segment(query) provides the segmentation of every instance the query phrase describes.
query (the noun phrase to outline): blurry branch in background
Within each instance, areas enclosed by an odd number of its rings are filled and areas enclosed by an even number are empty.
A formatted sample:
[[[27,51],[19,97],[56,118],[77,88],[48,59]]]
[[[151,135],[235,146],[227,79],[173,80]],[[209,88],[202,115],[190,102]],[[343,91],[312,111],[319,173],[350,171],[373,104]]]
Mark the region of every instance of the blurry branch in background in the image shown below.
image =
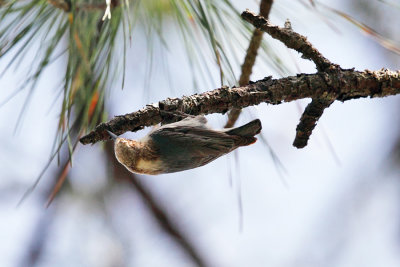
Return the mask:
[[[241,67],[241,75],[239,81],[239,86],[244,86],[248,84],[250,80],[251,73],[257,57],[258,50],[261,44],[263,35],[263,31],[256,28],[253,32],[246,54],[244,61]],[[264,18],[268,18],[270,12],[273,4],[273,0],[261,0],[260,7],[260,15],[264,17]],[[233,108],[228,114],[228,121],[224,127],[229,128],[233,127],[237,120],[241,112],[241,109]]]
[[[25,255],[21,255],[20,260],[21,258],[20,267],[31,266],[39,266],[40,260],[46,245],[48,235],[51,230],[52,223],[56,219],[58,206],[55,204],[49,209],[41,211],[39,216],[36,222],[31,231],[32,235],[25,247],[26,247],[27,251]],[[53,190],[56,185],[59,179],[57,178],[68,174],[66,170],[69,165],[70,159],[68,155],[68,151],[64,150],[62,163],[63,168],[59,168],[54,172],[58,172],[47,186],[46,190],[43,191],[40,197],[43,199],[49,198],[48,197]]]
[[[46,206],[48,208],[54,199],[55,197],[62,187],[62,186],[66,180],[69,173],[70,167],[72,166],[72,162],[70,157],[69,160],[63,165],[61,165],[61,169],[59,170],[62,170],[59,176],[58,177],[53,189],[48,198]],[[77,147],[78,142],[76,142],[73,147],[73,150],[70,154],[74,153]]]
[[[398,135],[390,155],[391,159],[391,162],[393,162],[393,165],[398,169],[400,169],[400,131],[398,131]]]
[[[107,8],[107,4],[103,1],[103,3],[78,3],[80,4],[74,6],[74,9],[78,11],[79,10],[104,10]],[[69,0],[47,0],[50,4],[57,8],[61,9],[66,12],[70,12],[72,7],[71,1]],[[111,7],[115,7],[119,5],[119,0],[112,0],[111,3]]]
[[[233,88],[224,87],[200,94],[173,99],[169,98],[156,104],[150,105],[139,111],[116,117],[107,123],[102,123],[96,126],[95,130],[80,139],[81,143],[86,144],[109,139],[106,129],[119,135],[127,131],[136,131],[155,124],[165,121],[171,111],[195,115],[218,113],[224,113],[233,108],[242,108],[262,103],[279,104],[305,98],[312,98],[312,101],[305,110],[298,125],[294,146],[301,148],[305,146],[317,121],[327,107],[336,100],[343,101],[365,97],[381,97],[400,94],[400,71],[381,70],[375,71],[366,70],[362,72],[352,69],[346,70],[337,65],[332,63],[307,41],[307,38],[293,31],[288,23],[283,28],[270,24],[267,20],[248,11],[242,12],[242,17],[258,28],[268,33],[274,38],[280,40],[288,47],[302,53],[302,57],[311,60],[316,64],[318,72],[314,74],[304,74],[278,79],[266,78],[243,87]]]
[[[137,192],[148,207],[158,223],[164,230],[167,233],[180,245],[183,250],[192,260],[197,266],[208,266],[203,258],[191,242],[190,242],[188,237],[180,230],[178,225],[163,211],[165,210],[159,202],[143,184],[137,176],[131,173],[123,166],[118,162],[114,154],[113,142],[108,142],[106,145],[106,152],[108,160],[113,169],[113,176],[119,179],[123,179],[132,185]]]
[[[394,142],[392,149],[388,155],[389,159],[388,161],[394,166],[396,170],[399,169],[400,171],[400,117],[397,117],[397,136]],[[400,111],[400,104],[399,106],[398,104],[397,109],[398,115]],[[400,181],[400,175],[399,177],[399,183]],[[396,124],[396,122],[393,123]]]

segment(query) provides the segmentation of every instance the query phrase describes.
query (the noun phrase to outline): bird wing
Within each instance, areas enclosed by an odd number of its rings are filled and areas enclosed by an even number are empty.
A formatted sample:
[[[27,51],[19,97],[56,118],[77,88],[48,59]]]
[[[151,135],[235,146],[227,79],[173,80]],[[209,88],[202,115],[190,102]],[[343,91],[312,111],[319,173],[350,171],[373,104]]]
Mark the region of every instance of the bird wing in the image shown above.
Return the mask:
[[[204,123],[197,125],[195,124],[200,122],[197,120],[194,122],[187,121],[179,125],[175,123],[163,126],[151,133],[150,137],[157,147],[170,155],[176,156],[180,153],[184,153],[183,155],[190,157],[208,156],[217,157],[232,150],[235,146],[234,137],[222,132],[212,130],[206,127]]]
[[[207,120],[203,117],[198,117],[192,118],[187,118],[181,121],[175,123],[164,125],[150,133],[148,137],[154,147],[159,153],[161,161],[167,166],[168,172],[175,172],[198,167],[204,165],[236,148],[235,141],[235,137],[220,131],[214,131],[206,126]]]
[[[187,126],[198,128],[208,128],[207,125],[207,119],[203,116],[196,116],[194,117],[188,117],[184,119],[177,122],[172,123],[161,126],[160,128],[174,128],[178,127]]]

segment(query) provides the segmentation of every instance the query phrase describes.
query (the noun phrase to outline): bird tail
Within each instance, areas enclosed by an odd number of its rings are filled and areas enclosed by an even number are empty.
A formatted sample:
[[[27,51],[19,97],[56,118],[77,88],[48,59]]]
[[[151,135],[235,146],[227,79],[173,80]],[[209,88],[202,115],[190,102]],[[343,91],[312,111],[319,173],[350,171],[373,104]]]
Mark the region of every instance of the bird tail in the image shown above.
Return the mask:
[[[245,137],[253,137],[258,134],[259,134],[262,128],[261,121],[258,119],[256,119],[242,126],[235,128],[230,129],[225,132],[226,133],[230,135],[235,135]]]

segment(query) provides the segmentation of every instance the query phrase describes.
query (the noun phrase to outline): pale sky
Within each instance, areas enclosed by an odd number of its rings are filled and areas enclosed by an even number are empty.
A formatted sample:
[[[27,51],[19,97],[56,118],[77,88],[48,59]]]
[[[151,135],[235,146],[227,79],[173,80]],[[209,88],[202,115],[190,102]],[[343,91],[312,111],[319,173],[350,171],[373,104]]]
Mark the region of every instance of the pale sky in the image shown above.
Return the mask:
[[[362,99],[333,104],[322,116],[306,148],[299,150],[292,146],[296,126],[300,116],[299,107],[304,108],[308,100],[274,106],[264,104],[246,109],[237,124],[243,124],[256,117],[262,119],[263,134],[287,170],[282,180],[265,144],[260,139],[256,144],[238,149],[239,166],[236,165],[233,153],[200,168],[174,174],[139,177],[162,203],[168,213],[184,230],[211,266],[378,266],[393,267],[400,266],[399,239],[399,173],[387,167],[388,154],[399,130],[398,117],[400,96],[381,99]],[[22,124],[17,133],[13,134],[19,112],[27,94],[27,89],[0,108],[0,218],[0,266],[16,266],[25,254],[36,224],[44,214],[55,212],[54,220],[49,222],[47,240],[39,266],[193,266],[177,244],[156,224],[138,195],[124,184],[110,186],[107,181],[106,160],[100,144],[80,147],[74,159],[70,177],[72,188],[57,197],[50,209],[45,209],[43,194],[56,166],[55,161],[32,195],[17,209],[16,204],[27,187],[31,185],[49,158],[57,124],[60,98],[52,107],[56,94],[53,89],[58,80],[62,62],[57,62],[47,71],[40,81]],[[327,58],[345,68],[354,67],[358,70],[387,68],[398,69],[400,57],[380,47],[348,22],[330,14],[330,19],[341,32],[337,34],[312,11],[308,10],[296,1],[276,1],[271,18],[275,24],[282,24],[288,16],[291,20],[293,29],[305,35]],[[113,88],[107,102],[112,116],[128,113],[172,95],[177,97],[192,93],[192,82],[180,51],[170,51],[167,55],[172,91],[166,87],[165,78],[151,79],[149,95],[139,92],[144,85],[145,64],[135,64],[146,60],[145,42],[139,41],[128,54],[127,79],[125,89]],[[312,63],[301,59],[295,51],[289,51],[275,40],[267,39],[280,52],[284,61],[293,61],[292,74],[296,74],[295,60],[302,72],[315,72]],[[24,77],[24,72],[12,69],[0,81],[0,103],[13,91]],[[354,8],[343,1],[320,1],[363,19]],[[252,81],[272,74],[258,61]],[[212,127],[221,128],[226,118],[221,115],[212,115],[207,117]],[[238,190],[243,200],[243,232],[239,231]],[[390,9],[381,3],[377,5],[376,13],[391,11],[399,17],[400,10]],[[254,1],[249,7],[242,1],[237,1],[240,9],[249,8],[257,11]],[[125,134],[126,137],[135,138],[145,135],[145,131]],[[0,71],[7,65],[10,55],[0,61]],[[229,185],[229,167],[233,173],[233,186]],[[204,85],[203,92],[220,86],[217,81],[213,88]],[[172,42],[176,39],[172,33],[166,37]],[[155,63],[155,74],[163,69]],[[335,162],[335,152],[340,162]]]

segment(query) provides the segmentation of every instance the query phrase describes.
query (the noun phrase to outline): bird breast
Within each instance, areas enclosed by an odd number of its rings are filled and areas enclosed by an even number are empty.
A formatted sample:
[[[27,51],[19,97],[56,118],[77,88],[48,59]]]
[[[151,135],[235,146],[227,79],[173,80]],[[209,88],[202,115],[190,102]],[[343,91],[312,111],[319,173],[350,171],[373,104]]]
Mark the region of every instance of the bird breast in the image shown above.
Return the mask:
[[[160,159],[152,160],[141,159],[137,161],[134,172],[139,173],[145,174],[149,174],[153,175],[162,173],[161,169],[162,167],[162,162]]]

